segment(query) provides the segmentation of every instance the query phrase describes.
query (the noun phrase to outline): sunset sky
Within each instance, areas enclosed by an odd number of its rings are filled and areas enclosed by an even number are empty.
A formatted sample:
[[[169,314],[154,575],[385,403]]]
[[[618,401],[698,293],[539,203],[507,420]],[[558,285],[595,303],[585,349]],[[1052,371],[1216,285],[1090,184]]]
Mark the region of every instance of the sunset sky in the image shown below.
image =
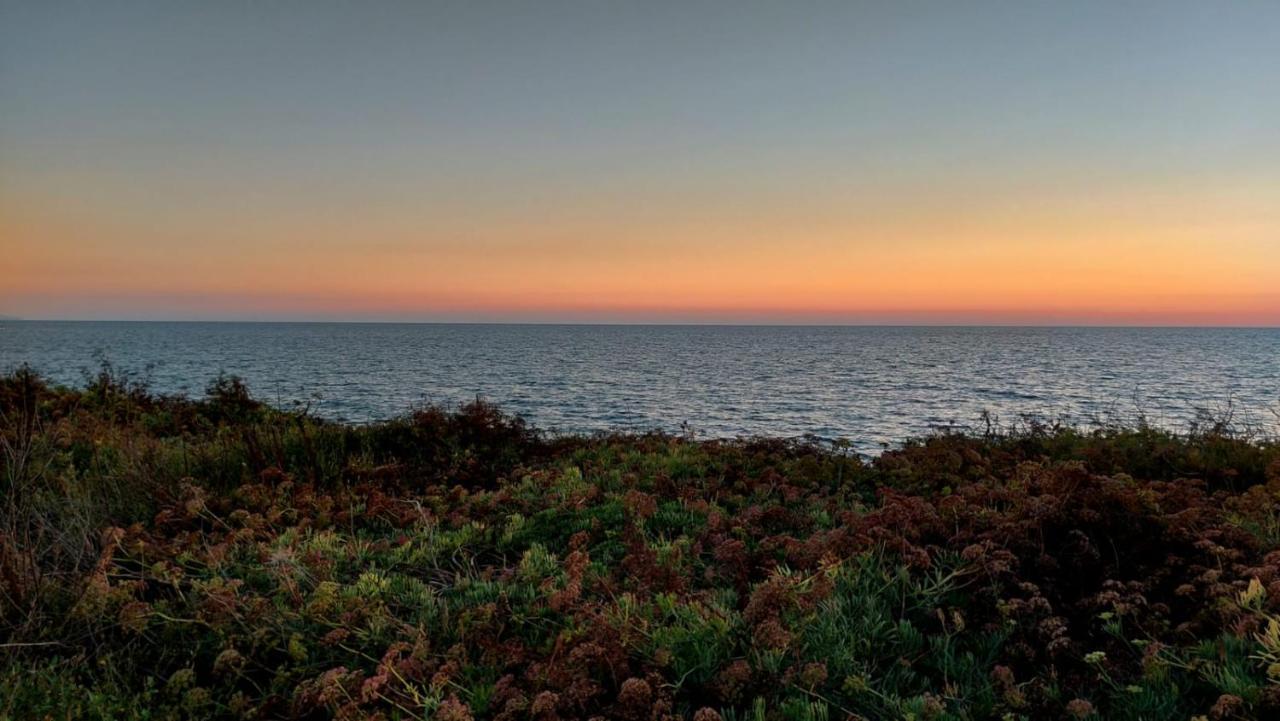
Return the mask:
[[[0,2],[0,314],[36,318],[670,322],[1182,324],[1280,325],[1280,2],[580,2]]]

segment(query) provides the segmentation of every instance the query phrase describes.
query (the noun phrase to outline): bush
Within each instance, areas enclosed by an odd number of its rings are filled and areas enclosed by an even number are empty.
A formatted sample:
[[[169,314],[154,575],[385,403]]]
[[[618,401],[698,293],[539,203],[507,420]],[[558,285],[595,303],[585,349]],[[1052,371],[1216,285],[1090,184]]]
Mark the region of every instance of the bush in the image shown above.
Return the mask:
[[[759,439],[702,442],[659,434],[548,438],[482,402],[353,428],[262,405],[235,379],[219,379],[200,400],[156,397],[108,373],[82,389],[53,388],[23,369],[0,380],[5,502],[0,528],[0,718],[165,718],[712,719],[1267,718],[1280,712],[1280,448],[1218,427],[1181,437],[1153,429],[1026,428],[979,437],[949,435],[913,441],[870,462],[838,446]]]

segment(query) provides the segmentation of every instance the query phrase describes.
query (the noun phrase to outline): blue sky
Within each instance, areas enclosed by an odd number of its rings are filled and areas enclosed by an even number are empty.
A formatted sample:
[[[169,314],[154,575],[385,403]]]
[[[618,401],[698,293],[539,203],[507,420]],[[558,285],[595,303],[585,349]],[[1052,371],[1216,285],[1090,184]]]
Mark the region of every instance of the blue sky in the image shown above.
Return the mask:
[[[10,267],[0,286],[0,311],[32,316],[219,317],[467,318],[685,316],[865,318],[955,313],[973,318],[1097,317],[1204,320],[1195,309],[1253,321],[1280,315],[1280,219],[1280,4],[1272,2],[695,3],[5,2],[0,11],[0,208]]]

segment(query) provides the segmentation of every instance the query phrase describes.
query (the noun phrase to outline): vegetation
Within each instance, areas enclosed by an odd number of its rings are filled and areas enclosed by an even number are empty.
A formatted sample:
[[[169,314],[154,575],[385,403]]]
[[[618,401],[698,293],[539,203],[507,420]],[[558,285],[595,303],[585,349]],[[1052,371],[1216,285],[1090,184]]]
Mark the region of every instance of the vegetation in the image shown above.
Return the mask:
[[[551,438],[481,402],[354,428],[262,405],[236,379],[218,379],[200,401],[157,396],[108,370],[82,389],[54,388],[24,369],[0,379],[0,432],[5,462],[0,518],[0,718],[101,719],[587,719],[733,721],[857,719],[1220,719],[1280,717],[1280,446],[1211,426],[1181,436],[1152,428],[1083,430],[1035,425],[979,437],[950,435],[915,441],[867,462],[839,446],[776,440],[700,441],[662,434]]]

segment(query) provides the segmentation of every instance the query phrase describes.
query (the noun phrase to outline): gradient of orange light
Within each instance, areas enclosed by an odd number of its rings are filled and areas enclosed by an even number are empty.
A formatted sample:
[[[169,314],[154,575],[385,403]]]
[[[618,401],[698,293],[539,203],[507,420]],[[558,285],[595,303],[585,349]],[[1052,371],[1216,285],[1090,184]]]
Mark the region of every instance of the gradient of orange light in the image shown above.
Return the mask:
[[[4,246],[0,301],[37,297],[101,298],[196,297],[241,308],[249,298],[265,312],[431,313],[440,310],[674,312],[813,314],[966,311],[997,319],[1037,311],[1106,319],[1127,314],[1169,321],[1280,324],[1280,209],[1270,202],[1266,184],[1220,184],[1214,193],[1176,186],[1141,192],[1099,191],[1097,195],[962,195],[806,204],[773,201],[639,210],[597,200],[576,205],[429,219],[402,207],[356,208],[307,218],[284,213],[197,221],[178,213],[151,215],[100,202],[29,197],[0,204],[0,234]]]

